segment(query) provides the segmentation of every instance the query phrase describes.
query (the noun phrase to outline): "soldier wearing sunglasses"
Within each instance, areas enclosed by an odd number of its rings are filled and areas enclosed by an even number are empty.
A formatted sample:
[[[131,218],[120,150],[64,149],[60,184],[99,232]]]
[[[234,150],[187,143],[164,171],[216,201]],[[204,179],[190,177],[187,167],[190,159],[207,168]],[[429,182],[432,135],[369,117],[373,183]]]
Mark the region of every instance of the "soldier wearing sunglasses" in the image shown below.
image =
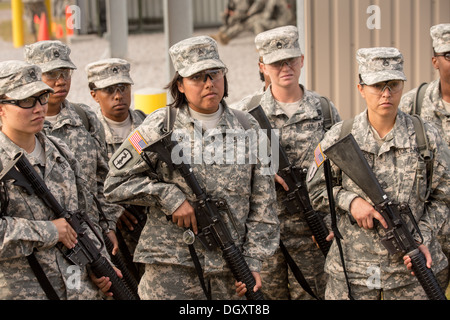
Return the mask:
[[[408,230],[412,230],[415,223],[414,238],[426,259],[426,268],[432,268],[440,287],[448,280],[446,276],[447,261],[436,236],[439,226],[449,214],[449,169],[450,153],[448,147],[434,126],[425,123],[422,130],[427,137],[433,174],[430,178],[430,190],[427,190],[427,182],[420,178],[420,168],[424,165],[412,116],[398,110],[406,77],[404,70],[404,56],[398,49],[390,47],[360,48],[356,53],[359,70],[358,90],[366,105],[366,109],[352,119],[335,124],[325,135],[314,151],[315,156],[310,168],[311,173],[307,181],[313,207],[317,210],[326,210],[328,197],[322,159],[323,151],[334,145],[339,139],[351,133],[388,198],[394,203],[406,204],[411,210],[410,218],[405,218]],[[428,298],[417,278],[411,275],[411,257],[403,252],[391,253],[382,243],[383,232],[389,225],[381,210],[344,171],[331,162],[333,189],[339,231],[343,238],[341,257],[337,242],[333,243],[327,256],[325,270],[329,276],[325,293],[325,300],[346,300],[351,296],[356,300],[424,300]],[[425,201],[423,196],[428,193]]]
[[[104,233],[108,234],[115,247],[114,254],[118,249],[117,240],[115,234],[117,220],[123,213],[123,207],[106,202],[103,192],[103,186],[108,170],[106,147],[102,125],[92,109],[87,105],[71,103],[67,99],[71,85],[71,76],[76,67],[70,59],[71,49],[60,41],[43,41],[25,46],[25,58],[27,62],[38,65],[42,70],[42,79],[53,91],[49,98],[47,111],[44,126],[44,130],[46,134],[62,139],[76,156],[81,165],[82,170],[87,180],[88,189],[97,197],[105,214],[91,218],[99,221]]]
[[[0,300],[42,300],[54,297],[47,295],[47,290],[52,289],[59,300],[98,300],[103,299],[94,283],[94,278],[90,279],[86,268],[79,268],[79,286],[70,286],[74,266],[64,257],[59,245],[72,249],[77,241],[77,234],[64,218],[58,218],[44,202],[35,194],[28,194],[22,186],[15,185],[12,179],[5,178],[9,166],[16,155],[22,151],[64,209],[73,210],[86,207],[94,211],[93,199],[86,191],[85,186],[82,182],[79,164],[67,147],[61,140],[47,137],[42,131],[48,106],[49,97],[54,90],[41,81],[41,68],[22,61],[13,61],[0,62],[0,175],[1,179],[0,186]],[[47,279],[49,286],[40,286],[41,279]],[[86,203],[82,204],[77,196],[82,194]],[[43,272],[40,276],[36,272],[40,267]],[[33,256],[36,264],[30,262]],[[62,156],[63,151],[67,156]],[[102,287],[106,290],[110,287]]]
[[[433,42],[433,49],[434,55],[432,58],[433,67],[439,72],[439,78],[429,83],[424,92],[424,97],[422,101],[420,111],[416,112],[425,120],[432,123],[439,129],[440,133],[445,141],[450,147],[450,23],[433,26],[430,30],[430,34]],[[441,229],[439,237],[444,252],[450,261],[450,219],[448,216]],[[418,89],[418,87],[403,95],[399,109],[407,113],[412,113],[413,106]],[[450,269],[447,268],[449,281],[450,279]]]
[[[107,148],[108,160],[112,157],[129,135],[133,131],[142,123],[146,116],[142,111],[131,109],[131,87],[134,83],[130,75],[130,64],[127,60],[113,58],[100,60],[87,65],[86,70],[91,96],[98,103],[99,107],[96,112],[98,118],[103,126]],[[137,217],[129,212],[130,206],[118,220],[117,226],[121,233],[131,255],[133,254],[137,244],[136,237],[131,236],[130,233],[137,228],[138,221]],[[135,265],[141,275],[144,272],[141,264]],[[132,210],[141,210],[141,218],[145,208],[135,206]]]
[[[208,297],[215,300],[228,300],[239,299],[234,288],[235,280],[220,249],[207,250],[195,236],[202,228],[195,212],[195,195],[179,173],[171,170],[166,164],[158,160],[155,153],[149,151],[149,164],[142,161],[142,148],[153,143],[163,136],[167,112],[175,112],[172,124],[166,128],[173,131],[172,139],[177,139],[177,133],[189,138],[178,142],[185,147],[194,145],[196,149],[209,149],[221,139],[225,142],[217,148],[228,147],[234,148],[234,142],[230,138],[238,140],[239,136],[236,132],[245,132],[247,125],[240,123],[245,119],[248,123],[248,130],[258,133],[259,125],[249,114],[241,113],[242,119],[226,104],[227,88],[226,65],[220,60],[217,44],[211,37],[201,36],[183,40],[175,44],[168,50],[176,73],[167,87],[174,101],[169,107],[156,110],[136,129],[113,156],[110,162],[110,170],[105,185],[105,193],[109,199],[117,203],[145,205],[151,207],[147,216],[147,221],[136,248],[134,261],[145,264],[145,271],[139,283],[139,295],[142,300],[180,299],[185,300],[202,300]],[[216,158],[211,162],[206,153],[191,163],[192,171],[204,190],[215,199],[225,199],[229,209],[229,215],[222,213],[226,220],[226,227],[232,234],[255,280],[254,291],[261,289],[259,272],[263,260],[274,252],[279,242],[278,220],[275,213],[275,191],[272,176],[263,174],[264,164],[257,159],[254,164],[240,163],[234,155],[222,162]],[[245,150],[240,154],[247,156],[250,146],[250,139],[242,139]],[[185,153],[189,159],[194,158],[195,149]]]

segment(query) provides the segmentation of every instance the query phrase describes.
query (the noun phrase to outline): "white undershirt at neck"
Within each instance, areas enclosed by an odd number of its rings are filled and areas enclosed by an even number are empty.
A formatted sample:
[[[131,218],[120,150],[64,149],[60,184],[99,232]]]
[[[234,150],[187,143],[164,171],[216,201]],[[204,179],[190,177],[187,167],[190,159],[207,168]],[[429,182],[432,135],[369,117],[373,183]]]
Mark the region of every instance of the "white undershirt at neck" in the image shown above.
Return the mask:
[[[189,107],[189,111],[192,118],[201,122],[202,122],[203,129],[207,130],[214,129],[219,121],[223,113],[223,106],[219,103],[219,108],[215,113],[209,114],[200,113],[195,111]]]
[[[284,111],[289,118],[293,117],[292,116],[299,108],[301,100],[295,101],[297,102],[287,103],[281,102],[276,100],[277,105]]]
[[[35,135],[35,145],[34,149],[31,153],[27,153],[28,157],[35,159],[36,162],[44,167],[45,167],[46,160],[45,159],[45,153],[43,148],[37,137]]]
[[[58,112],[58,114],[51,116],[46,116],[45,119],[46,120],[53,124],[55,123],[59,114]]]
[[[104,116],[105,120],[112,131],[113,131],[114,135],[121,137],[122,139],[126,139],[130,133],[132,125],[132,123],[130,115],[128,113],[128,118],[121,122],[117,122],[105,117]]]

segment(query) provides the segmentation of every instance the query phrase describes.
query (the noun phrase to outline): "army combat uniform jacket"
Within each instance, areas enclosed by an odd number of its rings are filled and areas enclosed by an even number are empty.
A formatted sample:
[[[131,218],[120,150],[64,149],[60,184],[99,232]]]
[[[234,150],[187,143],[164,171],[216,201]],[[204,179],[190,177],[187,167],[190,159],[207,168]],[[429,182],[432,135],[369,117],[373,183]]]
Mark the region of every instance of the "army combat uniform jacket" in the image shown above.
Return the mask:
[[[6,181],[6,188],[1,190],[9,200],[0,220],[0,300],[46,299],[46,296],[31,268],[26,257],[35,251],[35,255],[43,270],[60,299],[102,299],[98,289],[92,282],[87,273],[86,268],[80,269],[67,261],[56,246],[58,239],[58,232],[55,226],[51,221],[57,218],[53,212],[34,194],[30,195],[21,187],[13,185],[13,181]],[[73,168],[77,169],[76,160],[64,144],[59,144],[59,148],[67,154],[63,157],[52,142],[40,132],[37,136],[45,151],[46,164],[41,177],[57,200],[65,209],[70,210],[92,208],[92,198],[89,205],[78,197],[78,192],[84,188],[78,183]],[[0,131],[0,169],[3,170],[18,152],[24,152]],[[30,163],[37,168],[33,159],[29,158]],[[2,208],[7,204],[1,202]],[[65,158],[70,154],[70,159]]]
[[[424,120],[434,124],[439,130],[442,136],[450,147],[450,113],[446,110],[442,100],[442,96],[440,90],[440,81],[438,78],[437,80],[430,82],[424,96],[420,115]],[[399,108],[404,112],[409,114],[411,112],[417,91],[417,88],[416,88],[403,95]]]
[[[97,108],[96,114],[98,118],[104,129],[105,135],[105,140],[107,147],[107,160],[111,159],[112,155],[117,151],[123,142],[124,142],[122,138],[114,134],[114,133],[110,128],[104,117],[100,108]],[[143,120],[137,112],[131,109],[129,111],[131,119],[132,124],[131,131],[133,131],[141,124]]]
[[[275,210],[275,194],[273,180],[270,175],[263,175],[261,163],[251,164],[248,160],[243,164],[236,164],[236,158],[231,159],[231,163],[225,161],[218,165],[219,160],[209,162],[205,151],[223,138],[223,133],[236,127],[244,131],[238,120],[226,105],[222,116],[215,130],[203,132],[200,125],[191,118],[186,105],[179,109],[174,126],[174,132],[180,133],[179,137],[185,134],[187,138],[178,141],[179,146],[183,145],[185,155],[193,154],[191,164],[192,169],[202,188],[214,198],[222,198],[226,200],[237,225],[238,233],[224,213],[223,218],[237,245],[242,249],[243,255],[252,271],[260,271],[262,260],[274,253],[278,246],[279,238],[279,225]],[[187,245],[183,241],[183,229],[167,219],[186,199],[192,204],[195,198],[192,191],[177,171],[171,172],[165,163],[156,160],[156,154],[149,153],[150,159],[159,179],[150,178],[147,174],[149,168],[129,140],[123,144],[110,161],[110,170],[105,185],[105,194],[108,200],[117,203],[127,203],[150,207],[148,218],[135,251],[134,261],[149,264],[157,263],[181,265],[194,267]],[[149,145],[159,139],[166,114],[166,108],[153,112],[134,133],[144,141],[144,145]],[[220,250],[206,251],[198,240],[194,244],[205,273],[224,270],[225,264]],[[259,126],[255,120],[248,116],[253,129],[257,130]],[[246,151],[249,147],[249,138],[245,143]],[[220,144],[216,151],[226,147]]]
[[[45,121],[44,128],[44,132],[48,135],[57,137],[64,141],[75,155],[80,164],[82,172],[88,180],[88,188],[98,199],[102,207],[105,217],[100,217],[100,225],[105,230],[116,230],[116,224],[117,220],[123,212],[122,207],[107,202],[103,193],[104,183],[108,170],[106,155],[106,145],[101,133],[102,127],[94,112],[88,106],[80,105],[84,110],[90,126],[89,133],[85,128],[82,120],[71,103],[66,100],[63,104],[55,124]]]
[[[449,213],[450,188],[449,177],[450,154],[447,146],[434,127],[426,125],[426,131],[433,152],[434,166],[431,194],[426,205],[418,199],[417,190],[416,170],[420,156],[418,149],[414,127],[410,116],[399,110],[394,127],[380,147],[374,137],[367,118],[367,110],[355,117],[351,131],[385,193],[391,201],[408,204],[424,238],[424,243],[432,253],[433,270],[436,274],[448,265],[435,236],[444,219]],[[376,229],[366,230],[350,222],[349,213],[351,203],[356,197],[360,197],[371,203],[369,199],[355,183],[333,165],[333,174],[340,181],[333,189],[336,207],[339,214],[338,228],[343,237],[342,243],[345,263],[350,282],[365,287],[375,269],[379,271],[381,289],[394,289],[411,284],[417,280],[407,269],[403,262],[404,253],[390,254],[381,243]],[[309,170],[308,181],[312,203],[315,210],[328,210],[324,207],[328,202],[322,164],[318,170],[315,161]],[[326,272],[335,278],[345,281],[343,270],[337,246],[334,241],[328,254],[325,267]],[[321,150],[325,150],[337,142],[341,132],[342,123],[338,123],[328,132],[320,143]],[[421,180],[418,187],[422,197],[425,193],[426,182]],[[412,224],[408,221],[408,229],[412,231]],[[421,238],[414,234],[417,241]]]
[[[273,128],[279,130],[280,145],[285,151],[291,163],[297,167],[307,170],[313,158],[313,151],[322,138],[325,132],[323,124],[323,116],[320,101],[320,96],[316,93],[312,91],[306,90],[302,87],[304,94],[303,98],[297,111],[289,118],[283,110],[278,106],[272,94],[270,86],[262,96],[260,104],[269,120]],[[280,228],[281,238],[287,247],[297,248],[302,251],[319,250],[311,239],[312,233],[305,220],[300,214],[296,215],[289,214],[283,203],[286,198],[286,193],[280,184],[276,184],[278,206],[277,210],[281,226]],[[340,117],[336,108],[332,104],[332,116],[335,123],[340,122]],[[241,109],[243,106],[237,105]]]

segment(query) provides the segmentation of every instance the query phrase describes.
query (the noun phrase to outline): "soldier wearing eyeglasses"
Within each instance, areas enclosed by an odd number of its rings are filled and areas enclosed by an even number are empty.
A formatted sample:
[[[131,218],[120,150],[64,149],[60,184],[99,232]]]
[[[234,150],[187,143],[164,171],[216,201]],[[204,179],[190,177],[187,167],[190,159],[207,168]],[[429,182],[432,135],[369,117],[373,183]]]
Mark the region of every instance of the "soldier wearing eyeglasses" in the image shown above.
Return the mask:
[[[96,215],[92,197],[87,192],[79,165],[74,156],[69,150],[66,144],[59,139],[47,136],[42,132],[50,94],[53,93],[53,89],[41,81],[41,68],[22,61],[12,61],[0,62],[0,176],[2,180],[0,184],[0,300],[46,300],[54,297],[47,295],[40,283],[41,279],[47,279],[50,286],[60,300],[103,299],[89,274],[86,267],[79,269],[64,257],[59,244],[72,249],[77,241],[77,234],[64,218],[57,218],[55,214],[35,193],[29,194],[19,185],[5,177],[13,158],[22,151],[36,171],[41,177],[63,208],[72,211],[89,208],[88,216],[92,217]],[[36,264],[31,263],[31,256],[35,256]],[[43,274],[37,275],[40,268]]]
[[[112,58],[100,60],[86,65],[86,70],[91,96],[98,103],[99,107],[96,112],[97,116],[104,128],[108,157],[109,160],[131,133],[142,123],[146,116],[143,112],[136,110],[130,108],[131,104],[131,87],[134,83],[130,75],[130,63],[123,59]],[[127,230],[133,231],[138,223],[137,217],[128,211],[130,208],[128,207],[118,221],[118,227],[128,248],[131,257],[137,244],[136,236],[132,236]],[[134,210],[140,210],[139,216],[146,215],[144,207],[136,207],[135,205]],[[141,264],[136,266],[139,272],[138,276],[143,273]],[[129,256],[123,252],[124,256]]]
[[[420,115],[423,119],[432,123],[439,129],[440,133],[450,147],[450,23],[434,25],[430,30],[430,34],[433,42],[433,54],[432,61],[433,67],[439,72],[439,78],[431,82],[426,89],[424,95],[421,107]],[[440,242],[447,257],[450,262],[450,217],[448,217],[442,227],[440,234]],[[411,113],[417,92],[418,87],[403,95],[400,106],[401,110],[407,113]],[[450,269],[449,271],[449,280],[450,278]]]
[[[98,103],[99,107],[96,113],[105,130],[105,139],[108,146],[108,160],[113,154],[120,146],[132,131],[138,127],[144,119],[142,114],[135,110],[130,109],[131,103],[131,87],[134,83],[130,75],[130,63],[122,59],[112,58],[110,59],[105,59],[91,63],[86,66],[86,71],[90,90],[92,98]]]
[[[430,195],[425,203],[420,196],[426,193],[426,183],[421,179],[417,179],[417,169],[423,160],[419,151],[414,124],[411,116],[398,109],[406,77],[403,71],[404,59],[400,51],[395,48],[361,48],[356,53],[360,78],[358,89],[366,104],[366,110],[355,117],[350,130],[388,198],[396,203],[407,203],[423,237],[423,243],[416,231],[413,235],[419,244],[419,248],[426,258],[426,266],[432,269],[441,286],[448,282],[445,270],[448,263],[435,236],[443,219],[449,215],[450,173],[450,152],[447,145],[435,127],[425,122],[425,131],[429,141],[433,168]],[[333,192],[338,218],[338,228],[343,237],[342,245],[344,261],[353,298],[357,300],[400,300],[427,299],[427,295],[415,276],[411,274],[410,258],[402,253],[390,254],[381,242],[380,230],[387,227],[386,221],[374,207],[367,195],[341,170],[332,164],[334,186]],[[315,150],[316,159],[311,166],[308,182],[312,204],[316,210],[326,210],[327,193],[321,158],[322,152],[337,142],[341,136],[343,123],[338,123],[329,130]],[[345,275],[337,244],[333,243],[327,256],[325,270],[329,276],[325,296],[329,300],[344,300],[349,298]],[[409,219],[407,228],[412,229],[412,223]]]
[[[259,273],[262,261],[273,253],[278,245],[279,237],[278,220],[275,213],[275,192],[272,176],[263,174],[263,165],[259,160],[251,164],[248,160],[250,145],[249,139],[243,139],[241,156],[246,158],[243,164],[238,163],[237,154],[227,160],[216,154],[212,160],[207,150],[225,151],[226,145],[220,143],[218,148],[214,148],[219,141],[225,141],[228,134],[245,133],[244,126],[225,101],[227,90],[226,65],[220,60],[216,41],[206,35],[183,40],[172,46],[169,51],[176,72],[168,87],[173,99],[171,107],[176,113],[172,127],[167,125],[167,130],[173,129],[172,139],[177,139],[179,145],[184,147],[193,172],[202,188],[212,197],[225,199],[230,210],[230,216],[221,213],[228,229],[249,267],[256,282],[255,290],[262,288]],[[113,156],[110,162],[110,172],[105,184],[107,198],[115,202],[150,206],[147,222],[135,251],[135,261],[145,263],[145,272],[139,284],[140,299],[173,299],[204,300],[210,295],[213,300],[238,299],[235,289],[235,280],[219,248],[208,250],[198,241],[191,243],[196,254],[189,249],[189,244],[184,242],[184,234],[193,236],[199,232],[194,207],[195,195],[178,171],[171,171],[165,162],[159,161],[155,153],[148,152],[151,168],[141,159],[141,149],[160,139],[164,132],[168,108],[161,108],[150,114]],[[240,113],[252,130],[258,132],[259,125],[249,114]],[[195,261],[201,266],[201,272],[197,273]],[[234,151],[236,147],[233,139],[229,144]],[[205,292],[201,285],[200,278],[204,278]],[[180,141],[176,137],[187,137]]]
[[[255,44],[260,56],[260,68],[266,77],[270,78],[270,84],[262,96],[260,104],[271,123],[272,127],[280,130],[280,145],[285,151],[291,163],[301,170],[307,170],[312,159],[310,152],[320,140],[325,132],[324,119],[321,108],[320,95],[298,84],[304,58],[298,41],[299,37],[297,26],[284,26],[260,33],[255,37]],[[280,176],[274,175],[277,187],[277,211],[281,225],[281,240],[292,258],[298,266],[316,296],[323,298],[326,284],[326,275],[324,269],[325,259],[321,251],[312,240],[312,233],[301,211],[294,215],[289,212],[283,203],[286,199],[287,185]],[[294,274],[287,264],[287,260],[279,247],[274,256],[265,262],[262,271],[263,285],[268,288],[266,295],[269,299],[280,300],[314,299],[302,287],[295,278]],[[331,116],[335,122],[341,121],[338,112],[331,102],[332,111]],[[248,111],[252,104],[250,99],[246,105],[236,104],[242,109]],[[307,185],[303,180],[302,185]]]
[[[42,80],[55,91],[50,95],[44,128],[45,134],[57,137],[66,142],[79,161],[84,175],[87,179],[88,188],[98,199],[103,212],[98,218],[103,232],[107,234],[114,245],[114,254],[118,249],[117,240],[115,234],[117,220],[123,214],[123,207],[107,202],[103,193],[104,183],[108,170],[106,146],[104,135],[104,130],[95,113],[88,105],[72,103],[67,100],[71,85],[71,76],[76,67],[70,59],[71,50],[68,46],[60,41],[42,41],[25,46],[25,58],[27,62],[37,65],[42,69]]]

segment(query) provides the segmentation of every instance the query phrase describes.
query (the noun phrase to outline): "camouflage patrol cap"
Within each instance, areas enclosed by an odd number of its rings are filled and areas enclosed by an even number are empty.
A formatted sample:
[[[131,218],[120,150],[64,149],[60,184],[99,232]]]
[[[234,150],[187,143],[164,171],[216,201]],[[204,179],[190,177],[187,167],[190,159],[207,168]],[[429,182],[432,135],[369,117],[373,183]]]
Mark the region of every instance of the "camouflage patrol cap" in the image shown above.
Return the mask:
[[[359,49],[356,56],[359,66],[359,74],[360,74],[364,84],[369,85],[385,81],[394,80],[402,80],[406,81],[407,79],[403,71],[404,58],[398,49],[389,47],[378,47],[374,48],[367,48]]]
[[[168,50],[175,70],[183,77],[188,77],[199,72],[209,69],[218,68],[226,68],[225,64],[220,60],[216,41],[208,36],[199,36],[186,39],[179,42],[174,45]]]
[[[76,66],[72,62],[70,58],[71,49],[65,44],[60,41],[42,41],[38,42],[25,46],[24,53],[25,51],[25,60],[30,63],[36,65],[40,67],[43,73],[45,73],[55,69],[63,68],[76,69]]]
[[[100,60],[96,62],[91,63],[86,66],[86,71],[88,78],[88,83],[93,83],[96,87],[101,89],[110,86],[121,83],[134,84],[130,76],[130,63],[126,60],[115,58],[107,59]]]
[[[26,62],[17,60],[6,61],[0,62],[0,95],[6,95],[12,99],[22,100],[32,96],[37,93],[44,91],[55,92],[50,87],[41,80],[42,72],[38,66],[30,64]]]
[[[446,23],[448,24],[441,24],[433,26],[430,30],[430,34],[432,38],[434,51],[437,53],[443,53],[450,52],[450,23]]]
[[[255,39],[256,47],[264,64],[271,64],[283,60],[302,56],[302,52],[299,43],[299,39],[298,28],[294,26],[283,26],[263,32],[257,35]]]

